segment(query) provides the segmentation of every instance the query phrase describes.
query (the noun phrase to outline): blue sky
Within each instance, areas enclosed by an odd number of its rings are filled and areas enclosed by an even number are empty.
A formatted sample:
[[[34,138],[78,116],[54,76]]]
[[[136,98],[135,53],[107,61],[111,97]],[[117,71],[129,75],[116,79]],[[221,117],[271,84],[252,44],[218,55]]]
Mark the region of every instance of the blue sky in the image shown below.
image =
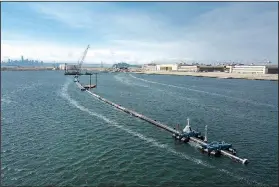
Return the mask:
[[[1,60],[9,58],[16,59],[23,55],[28,58],[44,60],[44,61],[73,62],[77,61],[88,44],[91,46],[85,62],[89,63],[102,61],[108,63],[119,61],[126,61],[132,63],[147,63],[152,61],[161,62],[180,60],[194,60],[204,62],[209,62],[227,60],[246,62],[262,61],[267,59],[277,63],[278,59],[278,7],[276,2],[272,3],[216,2],[107,2],[23,2],[19,3],[1,2]]]

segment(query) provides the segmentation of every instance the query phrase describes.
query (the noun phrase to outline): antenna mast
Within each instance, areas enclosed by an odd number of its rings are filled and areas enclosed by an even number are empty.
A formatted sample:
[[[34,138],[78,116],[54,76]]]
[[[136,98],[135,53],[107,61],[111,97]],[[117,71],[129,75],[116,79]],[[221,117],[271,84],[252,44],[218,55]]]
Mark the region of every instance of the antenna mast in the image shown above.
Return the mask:
[[[207,125],[205,125],[205,133],[204,142],[207,142]]]

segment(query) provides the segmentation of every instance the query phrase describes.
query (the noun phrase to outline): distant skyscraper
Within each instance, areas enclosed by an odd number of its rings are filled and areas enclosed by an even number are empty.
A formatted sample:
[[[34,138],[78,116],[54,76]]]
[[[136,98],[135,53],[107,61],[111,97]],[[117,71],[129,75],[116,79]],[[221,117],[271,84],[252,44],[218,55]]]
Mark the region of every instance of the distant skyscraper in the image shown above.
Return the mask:
[[[21,56],[21,62],[25,61],[24,60],[23,56]]]

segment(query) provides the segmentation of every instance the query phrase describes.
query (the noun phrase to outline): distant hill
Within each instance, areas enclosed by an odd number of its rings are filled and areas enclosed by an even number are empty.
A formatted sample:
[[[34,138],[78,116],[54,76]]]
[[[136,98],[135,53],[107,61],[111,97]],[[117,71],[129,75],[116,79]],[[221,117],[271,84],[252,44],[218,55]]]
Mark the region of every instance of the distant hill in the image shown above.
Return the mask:
[[[141,67],[141,65],[134,65],[128,64],[124,62],[120,62],[122,63],[113,64],[113,66],[111,67],[116,68],[128,68],[131,67],[129,68],[134,67]]]

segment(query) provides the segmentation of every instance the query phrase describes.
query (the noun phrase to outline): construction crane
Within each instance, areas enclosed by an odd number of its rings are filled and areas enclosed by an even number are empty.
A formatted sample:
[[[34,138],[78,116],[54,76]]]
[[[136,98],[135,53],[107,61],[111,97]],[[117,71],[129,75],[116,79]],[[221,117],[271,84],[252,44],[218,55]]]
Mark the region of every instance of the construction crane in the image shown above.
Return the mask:
[[[81,67],[87,54],[88,50],[90,47],[89,45],[88,45],[81,58],[82,59],[78,61],[77,68],[79,73],[81,73]]]
[[[75,75],[75,78],[78,78],[78,74],[79,75],[83,74],[81,72],[81,67],[87,54],[88,50],[90,46],[89,47],[89,44],[83,53],[81,59],[79,60],[78,61],[77,65],[67,65],[65,62],[65,71],[64,75]]]

